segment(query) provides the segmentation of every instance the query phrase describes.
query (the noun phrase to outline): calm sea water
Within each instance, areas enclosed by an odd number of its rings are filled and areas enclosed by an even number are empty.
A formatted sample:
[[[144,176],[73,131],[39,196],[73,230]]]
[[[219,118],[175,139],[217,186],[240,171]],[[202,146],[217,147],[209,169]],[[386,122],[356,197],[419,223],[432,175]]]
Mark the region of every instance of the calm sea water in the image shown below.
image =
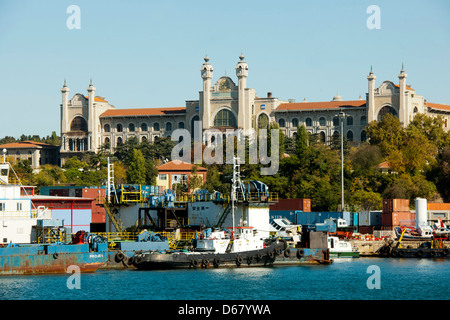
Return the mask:
[[[449,298],[450,270],[450,260],[404,259],[361,258],[335,260],[334,264],[326,265],[259,268],[207,269],[162,271],[112,270],[100,270],[92,274],[81,274],[80,279],[80,289],[69,289],[67,283],[70,275],[8,276],[0,277],[0,299],[5,300],[118,300],[299,300],[390,300],[394,299],[407,300],[440,300]],[[369,277],[374,276],[370,266],[378,266],[380,289],[369,289],[367,283]]]

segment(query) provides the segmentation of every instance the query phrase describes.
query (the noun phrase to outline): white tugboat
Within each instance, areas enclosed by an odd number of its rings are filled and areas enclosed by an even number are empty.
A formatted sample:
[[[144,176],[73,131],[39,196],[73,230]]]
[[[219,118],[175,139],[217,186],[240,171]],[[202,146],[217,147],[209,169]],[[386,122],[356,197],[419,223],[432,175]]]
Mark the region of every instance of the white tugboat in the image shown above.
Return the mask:
[[[359,256],[359,252],[357,248],[352,248],[351,242],[343,240],[338,237],[334,236],[329,236],[328,239],[328,248],[330,251],[330,257],[339,258],[358,258]]]
[[[134,257],[134,265],[137,269],[144,270],[178,268],[195,268],[199,267],[206,268],[211,265],[215,267],[271,266],[277,265],[326,264],[331,264],[327,247],[327,236],[326,232],[303,231],[302,239],[290,247],[287,241],[274,239],[262,236],[264,233],[251,226],[247,226],[244,220],[239,226],[235,226],[234,215],[236,196],[236,192],[243,189],[239,177],[239,159],[234,157],[233,166],[233,174],[231,196],[231,212],[233,220],[232,226],[227,228],[228,232],[220,231],[206,232],[197,240],[196,251],[188,252],[144,252]]]

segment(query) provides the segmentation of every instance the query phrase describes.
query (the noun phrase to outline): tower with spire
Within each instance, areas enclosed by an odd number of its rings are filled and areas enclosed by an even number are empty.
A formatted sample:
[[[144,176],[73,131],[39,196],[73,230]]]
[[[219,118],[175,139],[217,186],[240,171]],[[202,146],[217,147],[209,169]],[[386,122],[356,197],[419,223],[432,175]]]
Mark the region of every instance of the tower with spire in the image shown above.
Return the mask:
[[[203,129],[207,129],[212,126],[210,122],[211,110],[211,82],[213,75],[213,67],[209,62],[209,58],[207,54],[204,59],[204,62],[201,68],[201,76],[203,80],[203,92],[200,103],[200,111],[199,109],[200,115],[199,117],[202,122]]]
[[[367,100],[367,105],[368,121],[369,123],[374,120],[376,120],[375,107],[375,83],[376,77],[371,66],[370,72],[368,76],[367,75],[368,83],[368,92],[366,102]]]
[[[236,64],[236,75],[238,79],[238,127],[247,130],[251,128],[251,112],[248,100],[247,90],[247,86],[246,82],[248,75],[248,66],[244,59],[245,57],[242,52],[239,57],[240,61]]]

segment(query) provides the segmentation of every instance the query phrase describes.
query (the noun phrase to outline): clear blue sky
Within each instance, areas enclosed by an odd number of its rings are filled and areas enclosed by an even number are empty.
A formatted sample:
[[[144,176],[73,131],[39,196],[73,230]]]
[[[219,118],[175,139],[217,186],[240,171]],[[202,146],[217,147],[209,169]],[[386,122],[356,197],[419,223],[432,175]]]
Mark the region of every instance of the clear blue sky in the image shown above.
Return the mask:
[[[199,70],[207,53],[214,68],[213,82],[226,73],[236,80],[234,68],[242,51],[249,66],[248,86],[254,88],[260,97],[271,91],[277,98],[316,101],[329,101],[337,92],[346,100],[357,99],[360,95],[364,98],[367,91],[367,77],[371,64],[377,77],[376,86],[385,80],[399,81],[397,77],[403,61],[408,77],[407,82],[430,102],[450,104],[450,1],[381,1],[377,0],[315,1],[228,0],[224,1],[80,1],[20,1],[0,0],[0,100],[1,116],[0,137],[27,134],[50,135],[53,130],[60,134],[60,118],[61,88],[65,78],[71,91],[70,96],[78,92],[85,93],[91,77],[97,90],[96,94],[104,97],[117,108],[133,108],[185,106],[185,100],[198,99],[198,92],[203,88]],[[81,30],[71,30],[66,27],[67,7],[74,4],[81,8]],[[365,23],[370,15],[365,11],[369,5],[378,5],[381,10],[381,30],[369,30]]]

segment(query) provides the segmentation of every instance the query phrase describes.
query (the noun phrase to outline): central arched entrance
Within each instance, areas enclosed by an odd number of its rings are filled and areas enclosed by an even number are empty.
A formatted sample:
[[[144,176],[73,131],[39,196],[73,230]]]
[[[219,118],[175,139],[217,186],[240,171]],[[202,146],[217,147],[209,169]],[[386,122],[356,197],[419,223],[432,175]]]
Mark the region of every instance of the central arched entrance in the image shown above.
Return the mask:
[[[237,123],[235,115],[230,110],[226,109],[221,109],[216,115],[214,119],[214,127],[230,127],[235,128],[237,127]]]
[[[393,116],[398,117],[398,113],[397,112],[393,107],[389,106],[385,106],[381,108],[378,114],[378,121],[381,121],[385,115],[390,114],[395,115]]]

